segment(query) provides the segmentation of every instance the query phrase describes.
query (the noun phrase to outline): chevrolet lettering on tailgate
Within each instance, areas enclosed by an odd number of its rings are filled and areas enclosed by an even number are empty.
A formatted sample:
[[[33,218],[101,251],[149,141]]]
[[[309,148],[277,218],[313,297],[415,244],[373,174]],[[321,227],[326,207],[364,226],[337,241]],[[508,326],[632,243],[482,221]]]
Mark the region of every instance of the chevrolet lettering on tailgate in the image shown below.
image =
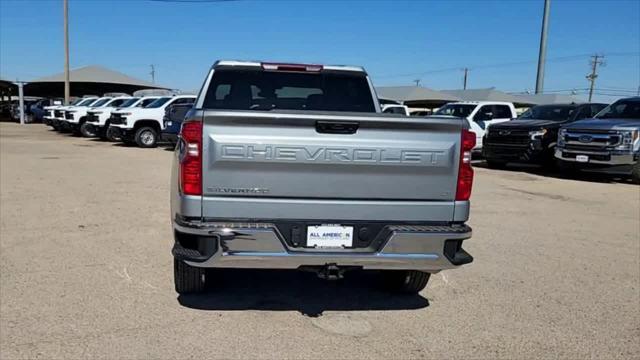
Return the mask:
[[[445,151],[439,150],[397,149],[386,149],[343,147],[342,148],[328,147],[297,146],[219,144],[220,154],[218,159],[223,160],[249,161],[298,162],[310,163],[315,162],[331,162],[396,164],[434,166],[445,165]]]

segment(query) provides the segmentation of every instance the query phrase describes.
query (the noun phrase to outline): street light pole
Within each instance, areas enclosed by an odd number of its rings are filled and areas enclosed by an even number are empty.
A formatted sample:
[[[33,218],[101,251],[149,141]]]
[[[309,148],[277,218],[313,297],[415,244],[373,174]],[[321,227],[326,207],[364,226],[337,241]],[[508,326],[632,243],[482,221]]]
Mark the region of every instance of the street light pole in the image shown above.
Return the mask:
[[[68,0],[63,0],[64,24],[64,38],[65,54],[64,75],[65,79],[64,88],[64,103],[69,105],[70,95],[70,86],[69,63],[69,45],[68,22]]]
[[[546,56],[547,39],[548,27],[548,18],[550,10],[550,4],[551,0],[544,0],[544,8],[542,26],[540,43],[538,64],[537,73],[536,86],[535,93],[538,94],[543,92],[544,84],[544,75]]]

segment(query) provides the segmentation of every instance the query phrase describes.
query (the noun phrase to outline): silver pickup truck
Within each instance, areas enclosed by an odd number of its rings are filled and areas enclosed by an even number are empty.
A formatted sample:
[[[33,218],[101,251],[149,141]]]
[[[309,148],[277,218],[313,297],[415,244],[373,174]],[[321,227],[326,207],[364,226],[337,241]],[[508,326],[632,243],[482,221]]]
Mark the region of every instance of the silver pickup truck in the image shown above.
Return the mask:
[[[594,119],[587,119],[574,122],[560,129],[555,154],[560,166],[565,169],[595,172],[600,172],[631,177],[634,182],[640,183],[640,97],[634,97],[619,100],[608,106],[598,113]]]
[[[424,289],[431,273],[469,263],[474,259],[462,248],[463,240],[471,238],[471,229],[465,225],[469,215],[473,171],[470,160],[476,137],[463,119],[434,117],[426,119],[382,113],[372,83],[361,67],[226,61],[217,61],[210,70],[193,108],[186,116],[179,137],[172,174],[171,215],[175,240],[173,249],[175,284],[177,293],[200,292],[216,273],[207,270],[213,268],[297,269],[316,272],[322,278],[339,280],[347,270],[381,270],[381,282],[398,291],[414,293]]]

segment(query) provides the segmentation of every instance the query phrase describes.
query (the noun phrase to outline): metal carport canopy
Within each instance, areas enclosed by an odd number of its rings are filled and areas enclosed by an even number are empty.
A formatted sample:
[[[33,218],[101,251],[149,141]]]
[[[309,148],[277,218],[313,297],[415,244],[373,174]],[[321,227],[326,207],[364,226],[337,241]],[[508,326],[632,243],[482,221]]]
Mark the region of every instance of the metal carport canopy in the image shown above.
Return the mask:
[[[442,90],[442,92],[461,98],[464,101],[492,101],[511,102],[517,107],[528,107],[536,104],[529,99],[516,96],[497,90],[494,88],[486,88],[484,89],[476,89]]]
[[[101,66],[93,65],[78,68],[70,71],[70,86],[71,96],[96,95],[101,95],[108,92],[121,92],[130,94],[137,90],[146,89],[169,89],[169,88],[131,77],[122,73]],[[54,97],[60,97],[64,96],[64,73],[60,73],[30,81],[24,86],[25,90],[25,95],[33,96]]]
[[[14,83],[10,81],[2,79],[0,79],[0,101],[5,99],[4,98],[4,97],[11,98],[11,96],[16,95],[18,90],[18,86]]]
[[[584,103],[584,101],[580,99],[570,95],[562,94],[519,94],[514,96],[524,99],[531,102],[536,105],[555,104],[567,104],[576,103],[574,104]]]
[[[409,106],[431,108],[440,106],[448,102],[460,101],[461,99],[454,95],[419,86],[384,86],[375,88],[379,99],[392,100],[397,101],[405,105]]]

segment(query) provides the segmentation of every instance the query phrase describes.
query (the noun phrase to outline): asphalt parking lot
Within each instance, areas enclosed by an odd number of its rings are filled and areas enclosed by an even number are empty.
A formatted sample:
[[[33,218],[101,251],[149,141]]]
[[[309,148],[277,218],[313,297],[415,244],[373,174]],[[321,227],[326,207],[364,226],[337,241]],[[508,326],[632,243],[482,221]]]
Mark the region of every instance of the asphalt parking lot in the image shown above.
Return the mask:
[[[640,186],[592,178],[572,180],[515,169],[506,171],[476,170],[471,221],[475,236],[464,246],[476,259],[472,265],[435,275],[421,296],[405,297],[388,295],[374,287],[375,275],[354,274],[343,282],[329,283],[316,279],[313,274],[281,271],[222,272],[220,279],[205,295],[178,298],[173,289],[169,203],[169,176],[172,153],[162,148],[147,150],[59,134],[40,124],[23,126],[1,123],[0,128],[0,358],[284,358],[529,358],[536,357],[585,358],[640,358]]]

